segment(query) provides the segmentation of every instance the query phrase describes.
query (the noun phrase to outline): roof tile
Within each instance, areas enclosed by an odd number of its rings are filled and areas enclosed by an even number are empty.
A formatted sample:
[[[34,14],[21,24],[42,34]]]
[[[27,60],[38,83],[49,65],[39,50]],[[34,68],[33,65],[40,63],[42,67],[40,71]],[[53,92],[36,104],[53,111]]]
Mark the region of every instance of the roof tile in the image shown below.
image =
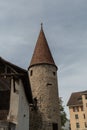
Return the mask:
[[[82,105],[83,104],[81,98],[82,100],[82,95],[83,95],[87,94],[87,91],[82,91],[80,92],[76,92],[72,93],[69,100],[67,104],[67,106],[75,106]]]
[[[53,58],[50,50],[44,33],[42,26],[41,28],[37,42],[35,48],[32,58],[30,63],[30,67],[33,65],[46,63],[47,64],[51,64],[56,66]]]

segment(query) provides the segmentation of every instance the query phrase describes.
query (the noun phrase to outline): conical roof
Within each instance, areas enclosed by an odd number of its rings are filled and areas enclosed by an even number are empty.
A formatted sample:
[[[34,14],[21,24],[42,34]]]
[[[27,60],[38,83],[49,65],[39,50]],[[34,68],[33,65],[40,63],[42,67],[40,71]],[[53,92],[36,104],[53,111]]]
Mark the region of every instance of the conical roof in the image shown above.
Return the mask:
[[[38,39],[37,40],[33,55],[30,63],[30,67],[34,65],[41,64],[50,64],[56,66],[53,58],[50,50],[45,36],[42,25],[41,24],[41,28]]]

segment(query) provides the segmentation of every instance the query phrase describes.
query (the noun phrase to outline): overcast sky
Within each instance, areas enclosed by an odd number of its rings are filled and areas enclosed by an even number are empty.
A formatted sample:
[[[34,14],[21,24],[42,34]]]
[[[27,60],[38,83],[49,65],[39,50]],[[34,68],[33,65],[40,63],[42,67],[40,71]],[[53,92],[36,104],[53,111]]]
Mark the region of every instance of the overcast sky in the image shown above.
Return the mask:
[[[64,103],[65,106],[72,92],[78,91],[82,91],[87,90],[87,0],[0,0],[0,56],[9,61],[23,68],[27,69],[29,65],[32,55],[37,39],[40,29],[40,23],[43,22],[43,26],[46,37],[54,58],[55,62],[59,69],[58,70],[59,94],[61,98],[62,96]],[[67,107],[65,107],[65,109],[67,113],[67,115],[69,115]]]

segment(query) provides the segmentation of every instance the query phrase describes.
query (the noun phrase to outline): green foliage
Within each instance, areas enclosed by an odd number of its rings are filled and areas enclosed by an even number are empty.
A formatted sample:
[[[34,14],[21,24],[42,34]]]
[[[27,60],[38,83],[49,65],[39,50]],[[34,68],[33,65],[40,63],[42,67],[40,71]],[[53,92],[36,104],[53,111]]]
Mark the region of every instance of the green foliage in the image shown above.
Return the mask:
[[[65,114],[63,103],[62,99],[61,97],[59,102],[60,104],[60,108],[61,120],[61,125],[62,127],[65,126],[66,121],[68,120],[67,117],[66,112]]]

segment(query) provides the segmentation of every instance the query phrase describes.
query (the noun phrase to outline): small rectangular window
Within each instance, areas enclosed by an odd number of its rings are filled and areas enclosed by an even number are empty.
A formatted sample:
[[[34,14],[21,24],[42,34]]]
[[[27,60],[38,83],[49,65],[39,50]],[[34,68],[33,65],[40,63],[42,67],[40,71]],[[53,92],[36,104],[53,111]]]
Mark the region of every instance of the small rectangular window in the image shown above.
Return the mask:
[[[73,112],[75,112],[75,107],[73,107]]]
[[[30,76],[32,76],[33,72],[33,70],[30,71]]]
[[[52,85],[52,83],[47,83],[47,87],[48,86]]]
[[[79,118],[77,113],[75,116],[75,119],[78,119]]]
[[[54,77],[56,74],[56,72],[53,72]]]
[[[85,119],[85,114],[83,114],[83,118]]]
[[[87,128],[87,122],[85,122],[85,128]]]
[[[78,123],[76,123],[76,128],[80,128],[80,124]]]
[[[81,111],[83,111],[83,106],[79,107],[81,108]]]
[[[73,107],[73,112],[79,112],[79,107]]]

